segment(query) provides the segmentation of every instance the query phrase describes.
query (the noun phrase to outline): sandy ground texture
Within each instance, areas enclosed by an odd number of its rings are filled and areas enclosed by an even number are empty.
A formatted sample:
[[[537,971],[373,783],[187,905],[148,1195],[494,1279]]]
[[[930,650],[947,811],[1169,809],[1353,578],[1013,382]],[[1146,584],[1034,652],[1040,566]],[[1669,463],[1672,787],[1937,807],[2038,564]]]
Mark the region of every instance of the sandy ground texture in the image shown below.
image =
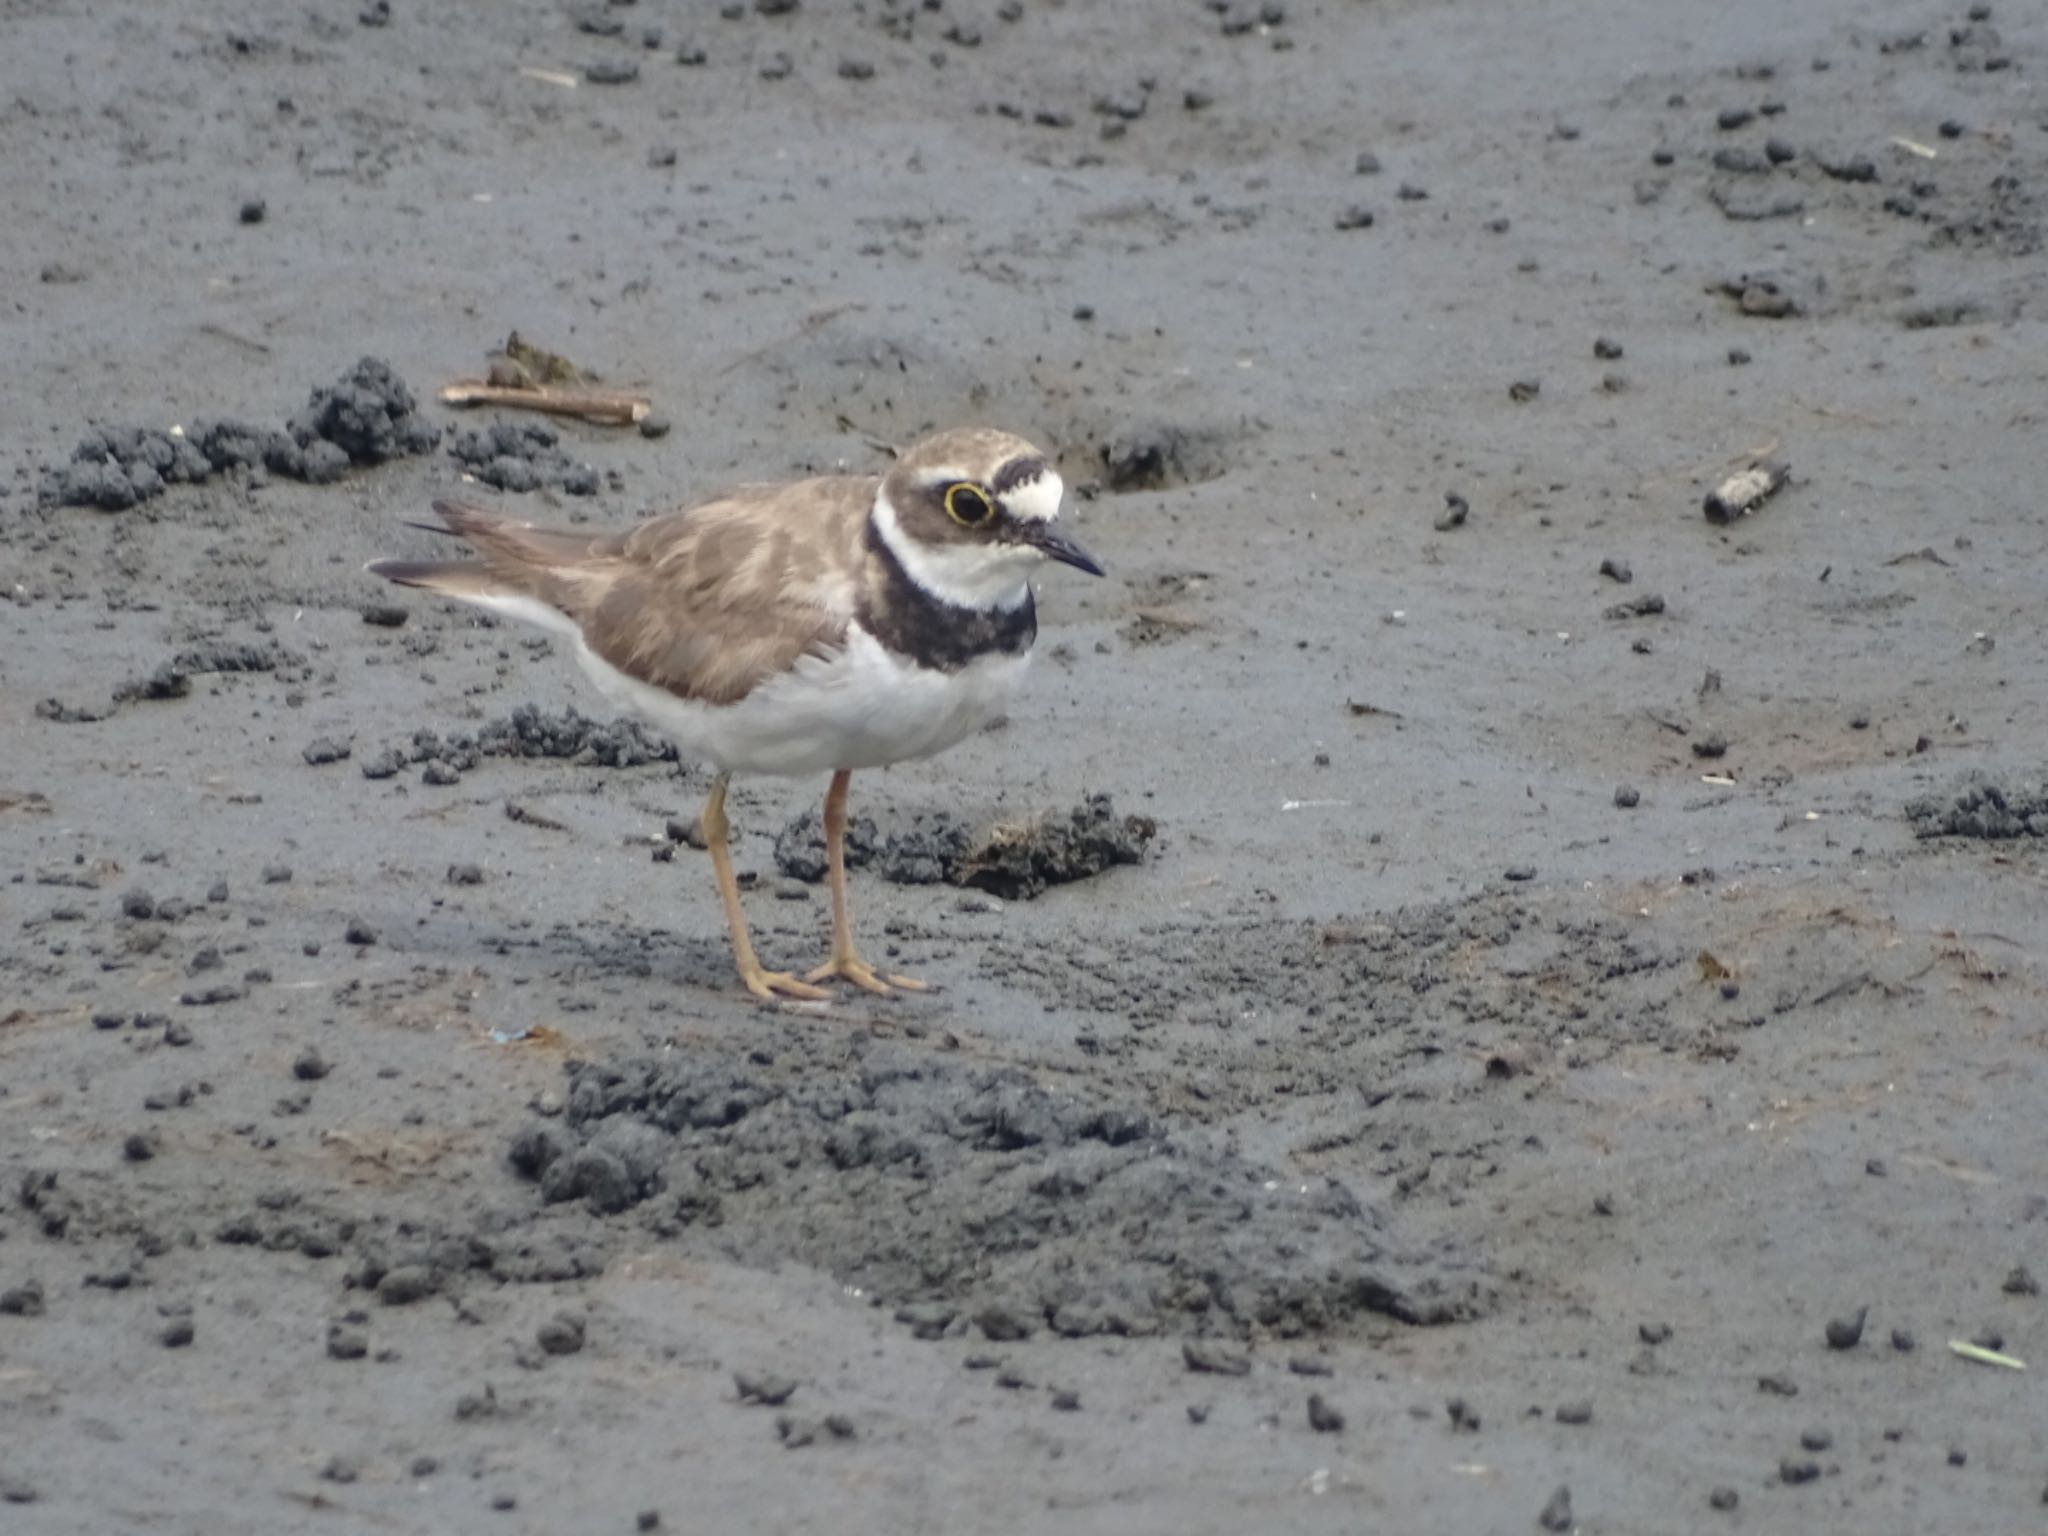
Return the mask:
[[[0,510],[0,1531],[81,1532],[2020,1532],[2048,1521],[2048,857],[2048,521],[2048,11],[1954,0],[1241,0],[502,3],[0,0],[0,270],[6,273]],[[1057,451],[1109,580],[1047,579],[1038,674],[1006,723],[935,761],[857,777],[856,920],[888,962],[944,984],[933,996],[765,1009],[738,995],[695,818],[705,773],[601,710],[548,639],[376,587],[361,563],[432,546],[405,523],[464,482],[537,520],[621,524],[734,481],[883,463],[880,446],[968,420],[1009,426]],[[733,802],[758,938],[771,964],[814,960],[826,933],[812,783],[745,782]],[[653,398],[665,435],[443,409],[433,392],[515,330]],[[1723,477],[1775,454],[1790,483],[1734,523],[1701,514]],[[1024,823],[1053,838],[987,853],[988,829]]]

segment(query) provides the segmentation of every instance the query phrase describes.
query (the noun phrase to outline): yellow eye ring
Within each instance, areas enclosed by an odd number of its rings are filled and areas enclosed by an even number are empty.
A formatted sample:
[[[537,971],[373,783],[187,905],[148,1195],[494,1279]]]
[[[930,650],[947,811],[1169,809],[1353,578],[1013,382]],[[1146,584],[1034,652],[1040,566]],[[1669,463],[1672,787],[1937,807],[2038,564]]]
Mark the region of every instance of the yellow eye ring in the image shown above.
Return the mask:
[[[976,527],[986,523],[994,514],[994,505],[986,492],[979,486],[970,482],[960,482],[948,487],[944,495],[944,506],[951,519],[965,527]]]

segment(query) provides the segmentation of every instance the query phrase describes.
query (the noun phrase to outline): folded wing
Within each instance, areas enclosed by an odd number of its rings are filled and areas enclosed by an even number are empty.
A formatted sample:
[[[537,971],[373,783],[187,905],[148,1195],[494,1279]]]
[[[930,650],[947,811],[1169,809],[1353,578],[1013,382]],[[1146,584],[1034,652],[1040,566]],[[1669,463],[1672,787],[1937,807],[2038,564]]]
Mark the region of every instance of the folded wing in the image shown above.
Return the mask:
[[[506,521],[473,504],[442,500],[433,506],[448,531],[466,540],[480,560],[374,562],[368,569],[388,579],[571,634],[612,666],[678,697],[706,703],[730,703],[808,655],[829,655],[841,647],[855,611],[864,551],[862,533],[875,482],[847,477],[742,489],[720,499],[646,521],[620,534],[594,535]]]

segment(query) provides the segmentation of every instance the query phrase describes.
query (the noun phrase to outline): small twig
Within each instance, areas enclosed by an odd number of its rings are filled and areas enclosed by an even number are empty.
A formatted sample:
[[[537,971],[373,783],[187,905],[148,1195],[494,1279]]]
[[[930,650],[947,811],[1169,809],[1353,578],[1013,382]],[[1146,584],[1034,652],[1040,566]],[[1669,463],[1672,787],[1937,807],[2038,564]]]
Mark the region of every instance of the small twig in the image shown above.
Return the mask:
[[[213,322],[202,322],[198,328],[202,333],[261,354],[269,354],[273,351],[272,347],[261,341],[244,336]]]
[[[530,388],[494,385],[479,379],[455,379],[441,389],[438,396],[442,403],[457,407],[498,405],[578,418],[604,425],[629,425],[644,421],[652,412],[652,403],[646,396],[619,391],[578,387],[538,386]]]
[[[1808,1006],[1817,1007],[1844,996],[1852,995],[1867,986],[1876,984],[1875,979],[1867,970],[1844,978],[1811,999]]]
[[[555,820],[516,801],[508,800],[505,804],[505,813],[510,820],[548,830],[565,832],[570,829],[563,823]]]
[[[1947,1345],[1951,1351],[1960,1357],[1979,1363],[2023,1371],[2027,1368],[2025,1362],[2013,1356],[1962,1340],[1950,1340]]]
[[[1681,736],[1690,736],[1690,724],[1678,716],[1649,707],[1645,707],[1639,711],[1645,718],[1665,730]]]

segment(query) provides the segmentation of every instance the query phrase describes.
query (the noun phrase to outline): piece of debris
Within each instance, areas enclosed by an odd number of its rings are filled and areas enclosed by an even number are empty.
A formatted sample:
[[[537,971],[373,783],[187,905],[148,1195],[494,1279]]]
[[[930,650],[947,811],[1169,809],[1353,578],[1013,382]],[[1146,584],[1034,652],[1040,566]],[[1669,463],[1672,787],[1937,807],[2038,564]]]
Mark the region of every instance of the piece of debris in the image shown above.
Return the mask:
[[[1150,605],[1136,608],[1132,618],[1119,628],[1118,635],[1127,645],[1136,646],[1160,643],[1195,632],[1203,626],[1203,620],[1179,609],[1168,605]]]
[[[1190,1339],[1183,1342],[1182,1350],[1184,1362],[1190,1371],[1231,1376],[1246,1376],[1251,1372],[1251,1360],[1249,1354],[1233,1346],[1211,1339]]]
[[[514,331],[501,350],[491,356],[488,377],[453,379],[438,392],[441,403],[456,407],[495,405],[563,415],[603,425],[634,425],[652,416],[652,401],[643,394],[600,387],[595,377],[566,358],[531,344]]]
[[[1868,1309],[1865,1305],[1857,1309],[1853,1314],[1829,1320],[1825,1326],[1825,1337],[1828,1347],[1835,1350],[1853,1349],[1860,1341],[1864,1330]]]
[[[1612,620],[1624,620],[1632,618],[1654,616],[1666,611],[1666,600],[1661,594],[1651,593],[1607,607],[1603,612],[1603,617]]]
[[[1741,313],[1757,318],[1781,319],[1799,316],[1805,311],[1798,299],[1777,279],[1744,274],[1721,283],[1721,291],[1735,299]]]
[[[509,820],[551,831],[565,832],[569,829],[564,823],[517,801],[507,800],[505,804],[505,814]]]
[[[780,1406],[788,1401],[800,1385],[795,1379],[777,1373],[736,1371],[733,1377],[739,1400],[773,1407]]]
[[[507,388],[476,379],[456,379],[443,386],[436,397],[445,404],[457,408],[485,405],[506,406],[572,417],[603,425],[630,425],[640,423],[652,413],[652,401],[646,396],[622,391],[544,386],[529,388]]]
[[[851,1419],[844,1414],[832,1413],[819,1418],[801,1418],[790,1415],[779,1415],[776,1421],[778,1435],[785,1448],[795,1449],[813,1445],[823,1439],[845,1440],[855,1438],[857,1431]]]
[[[2022,1371],[2027,1368],[2025,1362],[2013,1356],[1966,1341],[1950,1339],[1948,1346],[1951,1351],[1960,1357],[1977,1363]]]
[[[1759,461],[1725,480],[1706,497],[1703,510],[1709,520],[1718,524],[1730,523],[1752,513],[1786,484],[1789,477],[1789,463],[1783,459],[1769,458]]]
[[[1924,546],[1920,549],[1908,552],[1891,558],[1884,562],[1887,568],[1916,563],[1928,563],[1945,567],[1950,567],[1952,563],[1939,554],[1932,546]]]

